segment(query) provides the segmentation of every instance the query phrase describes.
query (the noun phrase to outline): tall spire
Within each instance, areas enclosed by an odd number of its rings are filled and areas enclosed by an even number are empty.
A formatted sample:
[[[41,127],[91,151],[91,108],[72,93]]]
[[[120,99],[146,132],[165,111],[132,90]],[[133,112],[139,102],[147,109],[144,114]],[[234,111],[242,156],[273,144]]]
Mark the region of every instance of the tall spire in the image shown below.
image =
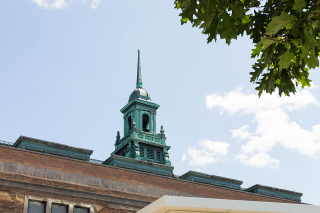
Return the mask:
[[[143,85],[142,80],[141,70],[140,55],[140,50],[138,50],[138,58],[137,73],[137,77],[136,88],[142,88],[142,83]]]

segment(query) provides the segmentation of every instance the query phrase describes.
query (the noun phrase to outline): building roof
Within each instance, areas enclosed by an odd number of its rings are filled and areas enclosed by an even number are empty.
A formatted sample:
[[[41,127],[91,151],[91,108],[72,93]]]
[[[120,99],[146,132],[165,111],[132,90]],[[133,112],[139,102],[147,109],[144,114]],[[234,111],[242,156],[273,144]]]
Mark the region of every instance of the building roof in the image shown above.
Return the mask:
[[[145,89],[141,88],[136,88],[131,94],[128,101],[129,102],[135,99],[138,99],[146,101],[151,101],[150,95],[148,93]]]
[[[0,176],[2,170],[18,177],[21,173],[26,177],[43,178],[47,180],[55,181],[70,182],[70,180],[64,180],[63,176],[73,176],[71,184],[77,183],[76,177],[80,178],[78,184],[88,187],[95,186],[95,192],[98,188],[104,190],[115,190],[124,192],[131,196],[133,192],[138,196],[144,195],[152,197],[155,199],[164,195],[169,195],[195,197],[205,197],[222,199],[259,201],[287,203],[297,203],[299,202],[286,199],[228,188],[205,184],[177,178],[143,172],[135,170],[122,168],[100,164],[90,162],[41,152],[0,145]],[[59,174],[59,179],[50,173]],[[82,181],[84,178],[85,182]]]
[[[280,203],[268,202],[235,200],[231,200],[208,198],[181,197],[178,196],[164,196],[159,199],[155,201],[136,213],[197,213],[203,212],[236,213],[300,213],[320,213],[320,206],[302,204]]]
[[[67,145],[54,142],[52,142],[44,140],[33,138],[25,136],[20,136],[13,145],[13,147],[18,147],[20,143],[24,140],[31,141],[29,142],[34,142],[48,146],[57,148],[59,149],[70,150],[85,154],[92,154],[93,152],[93,150],[92,150],[81,148],[70,146]]]

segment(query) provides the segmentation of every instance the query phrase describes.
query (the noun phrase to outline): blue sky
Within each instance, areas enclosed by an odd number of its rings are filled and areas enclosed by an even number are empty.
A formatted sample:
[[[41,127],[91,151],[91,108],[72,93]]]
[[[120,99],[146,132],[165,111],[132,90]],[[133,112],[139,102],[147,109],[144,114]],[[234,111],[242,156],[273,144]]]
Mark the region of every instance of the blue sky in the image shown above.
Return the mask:
[[[160,105],[157,116],[157,129],[163,124],[167,138],[167,144],[173,146],[169,151],[175,174],[180,175],[191,170],[242,180],[244,187],[260,184],[304,193],[301,201],[320,205],[320,168],[320,122],[319,118],[320,96],[320,79],[319,69],[312,70],[310,75],[314,83],[310,89],[301,91],[289,98],[263,94],[259,100],[254,86],[249,80],[254,60],[250,58],[253,45],[248,37],[240,38],[229,46],[223,41],[207,44],[205,36],[201,34],[201,30],[194,28],[189,24],[180,26],[179,11],[174,9],[173,1],[124,0],[120,1],[90,0],[24,0],[22,1],[0,1],[0,98],[1,102],[0,119],[0,140],[13,142],[22,135],[94,150],[92,158],[103,160],[107,159],[113,150],[117,131],[123,132],[123,120],[120,110],[127,102],[130,94],[135,88],[137,57],[137,49],[141,50],[143,86],[150,94],[152,101]]]

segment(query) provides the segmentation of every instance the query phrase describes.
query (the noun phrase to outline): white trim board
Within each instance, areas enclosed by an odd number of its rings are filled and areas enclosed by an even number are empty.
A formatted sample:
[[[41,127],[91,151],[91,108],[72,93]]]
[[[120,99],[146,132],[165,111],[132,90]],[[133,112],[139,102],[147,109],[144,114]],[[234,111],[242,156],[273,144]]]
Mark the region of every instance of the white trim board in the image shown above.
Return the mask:
[[[219,199],[207,198],[183,197],[177,196],[167,196],[167,195],[160,198],[139,211],[136,213],[320,213],[320,206],[303,204],[282,203],[268,202],[253,201],[233,200]]]

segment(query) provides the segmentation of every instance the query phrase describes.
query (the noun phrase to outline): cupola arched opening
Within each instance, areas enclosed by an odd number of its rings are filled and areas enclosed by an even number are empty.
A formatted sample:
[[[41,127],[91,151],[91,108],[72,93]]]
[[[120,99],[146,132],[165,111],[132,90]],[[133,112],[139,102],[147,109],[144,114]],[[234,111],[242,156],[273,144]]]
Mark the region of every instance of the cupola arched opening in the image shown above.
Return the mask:
[[[130,115],[128,118],[128,128],[129,126],[128,130],[130,131],[132,127],[132,120]]]
[[[148,132],[149,132],[149,116],[147,114],[143,114],[142,119],[142,125],[143,123],[142,127],[143,131]]]

